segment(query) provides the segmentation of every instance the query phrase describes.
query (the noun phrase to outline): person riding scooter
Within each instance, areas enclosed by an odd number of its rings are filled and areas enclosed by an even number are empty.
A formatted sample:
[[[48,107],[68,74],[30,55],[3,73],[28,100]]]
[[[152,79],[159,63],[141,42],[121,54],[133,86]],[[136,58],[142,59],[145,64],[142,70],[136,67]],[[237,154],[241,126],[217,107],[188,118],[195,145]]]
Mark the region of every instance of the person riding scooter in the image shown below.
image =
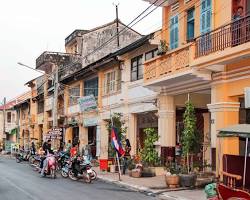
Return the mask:
[[[47,157],[52,154],[53,156],[54,152],[51,149],[51,140],[46,141],[48,142],[44,142],[43,147],[44,155],[41,159],[40,170],[41,168],[41,174],[42,178],[44,176],[44,172],[47,167]]]

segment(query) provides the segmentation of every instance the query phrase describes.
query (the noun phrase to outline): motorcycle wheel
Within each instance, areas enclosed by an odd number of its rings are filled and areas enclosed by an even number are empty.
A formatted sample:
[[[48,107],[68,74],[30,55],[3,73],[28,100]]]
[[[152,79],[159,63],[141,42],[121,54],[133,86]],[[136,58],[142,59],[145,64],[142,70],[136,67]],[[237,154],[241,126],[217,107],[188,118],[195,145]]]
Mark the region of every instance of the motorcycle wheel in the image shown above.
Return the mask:
[[[96,171],[92,169],[92,173],[89,175],[91,176],[91,180],[96,180],[97,179],[97,175]]]
[[[85,183],[91,183],[92,179],[91,180],[91,175],[89,173],[85,172],[84,177]]]
[[[76,181],[77,179],[74,175],[74,174],[72,170],[69,170],[69,171],[68,175],[70,179]]]
[[[30,157],[29,160],[29,164],[32,166],[33,165],[35,161],[34,157]]]
[[[55,170],[53,169],[52,168],[50,172],[51,174],[51,178],[55,179],[56,177]]]
[[[18,157],[16,157],[16,162],[19,163],[21,162],[21,159]]]
[[[69,176],[67,172],[66,174],[65,170],[64,172],[62,168],[61,173],[62,177],[67,178]]]

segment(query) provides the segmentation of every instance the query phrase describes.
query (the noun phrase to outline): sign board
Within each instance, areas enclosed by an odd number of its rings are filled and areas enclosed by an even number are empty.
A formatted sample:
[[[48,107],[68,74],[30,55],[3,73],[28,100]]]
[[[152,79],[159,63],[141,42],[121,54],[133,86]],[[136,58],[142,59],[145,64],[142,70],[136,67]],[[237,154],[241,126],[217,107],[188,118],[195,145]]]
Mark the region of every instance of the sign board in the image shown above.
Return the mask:
[[[98,118],[96,117],[92,117],[94,118],[87,118],[83,119],[83,121],[84,127],[96,126],[98,123]]]
[[[246,87],[248,88],[245,88],[245,108],[250,108],[250,87]]]
[[[80,111],[83,112],[94,110],[97,110],[97,105],[96,100],[94,96],[95,95],[92,95],[88,96],[82,97],[78,99],[78,103],[80,107]]]
[[[61,128],[55,128],[51,130],[45,135],[45,139],[62,139],[63,131],[63,129]]]

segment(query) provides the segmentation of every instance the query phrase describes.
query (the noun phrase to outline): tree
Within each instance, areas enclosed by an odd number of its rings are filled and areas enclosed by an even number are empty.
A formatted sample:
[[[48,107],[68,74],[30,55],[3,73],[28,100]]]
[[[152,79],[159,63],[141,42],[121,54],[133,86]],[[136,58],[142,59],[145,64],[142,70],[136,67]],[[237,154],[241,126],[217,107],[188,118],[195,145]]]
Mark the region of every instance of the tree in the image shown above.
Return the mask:
[[[195,147],[197,143],[196,140],[196,131],[197,133],[196,126],[196,122],[195,109],[192,103],[191,103],[189,99],[185,104],[186,107],[184,115],[184,129],[182,135],[182,141],[181,139],[182,144],[182,148],[184,156],[187,158],[187,168],[189,174],[190,163],[189,162],[189,155],[195,151]]]
[[[146,128],[145,130],[144,128],[145,135],[146,133],[145,143],[141,153],[142,161],[149,166],[155,166],[159,161],[159,157],[157,152],[154,146],[154,144],[157,140],[158,142],[159,137],[156,131],[156,129],[152,128]]]

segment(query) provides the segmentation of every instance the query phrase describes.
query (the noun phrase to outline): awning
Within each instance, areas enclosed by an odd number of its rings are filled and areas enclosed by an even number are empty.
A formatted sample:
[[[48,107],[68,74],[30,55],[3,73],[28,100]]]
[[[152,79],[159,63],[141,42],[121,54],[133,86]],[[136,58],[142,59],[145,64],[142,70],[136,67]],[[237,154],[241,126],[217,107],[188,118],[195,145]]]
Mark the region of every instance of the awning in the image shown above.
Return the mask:
[[[11,132],[10,130],[9,135],[12,135],[17,134],[17,130],[18,132],[17,128],[13,128],[15,129],[11,129]]]
[[[237,124],[239,125],[235,125],[224,128],[219,130],[219,134],[216,136],[221,137],[235,137],[250,138],[250,124]]]

